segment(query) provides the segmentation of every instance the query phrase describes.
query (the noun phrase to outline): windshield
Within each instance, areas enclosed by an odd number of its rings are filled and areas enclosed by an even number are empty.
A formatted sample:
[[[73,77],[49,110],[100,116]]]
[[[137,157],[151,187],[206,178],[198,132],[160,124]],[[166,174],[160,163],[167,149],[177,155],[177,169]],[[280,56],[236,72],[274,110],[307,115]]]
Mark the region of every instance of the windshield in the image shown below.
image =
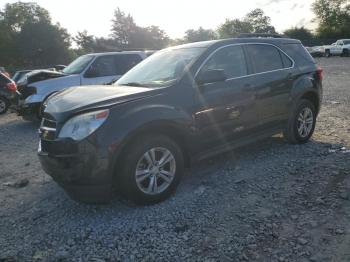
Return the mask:
[[[169,86],[180,79],[186,67],[192,63],[204,50],[204,48],[183,48],[181,49],[168,49],[156,53],[151,56],[136,66],[132,69],[116,82],[116,85],[129,85],[134,86],[157,87]]]
[[[65,74],[80,74],[92,60],[95,57],[91,55],[86,55],[78,58],[71,63],[63,70],[61,71]]]

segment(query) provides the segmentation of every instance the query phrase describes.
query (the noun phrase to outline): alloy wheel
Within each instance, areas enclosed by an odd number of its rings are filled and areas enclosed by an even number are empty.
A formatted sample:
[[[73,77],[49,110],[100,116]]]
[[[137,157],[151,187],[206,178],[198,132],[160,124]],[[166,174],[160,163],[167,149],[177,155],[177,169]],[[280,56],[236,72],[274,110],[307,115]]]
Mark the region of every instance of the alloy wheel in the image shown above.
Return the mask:
[[[308,107],[305,107],[299,114],[297,121],[297,127],[300,137],[305,138],[309,135],[313,127],[314,122],[314,118],[312,110]]]
[[[156,195],[161,193],[168,189],[175,177],[176,169],[176,163],[174,155],[167,149],[160,147],[152,148],[142,155],[137,164],[135,174],[136,183],[139,189],[144,193],[150,195]]]

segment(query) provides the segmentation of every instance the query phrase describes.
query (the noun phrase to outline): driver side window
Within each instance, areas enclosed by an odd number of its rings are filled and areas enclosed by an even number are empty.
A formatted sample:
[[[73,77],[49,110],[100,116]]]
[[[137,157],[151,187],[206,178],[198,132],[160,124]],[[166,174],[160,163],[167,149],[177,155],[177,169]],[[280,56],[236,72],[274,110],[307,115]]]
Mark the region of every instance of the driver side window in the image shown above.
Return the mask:
[[[247,66],[242,46],[239,45],[235,46],[231,46],[225,47],[215,52],[213,56],[208,60],[201,70],[202,72],[210,70],[224,70],[228,80],[229,79],[244,76],[248,74]]]
[[[110,54],[109,56],[105,56],[99,57],[94,61],[88,72],[88,76],[91,77],[98,77],[111,76],[116,75],[116,68],[113,55],[112,57]]]

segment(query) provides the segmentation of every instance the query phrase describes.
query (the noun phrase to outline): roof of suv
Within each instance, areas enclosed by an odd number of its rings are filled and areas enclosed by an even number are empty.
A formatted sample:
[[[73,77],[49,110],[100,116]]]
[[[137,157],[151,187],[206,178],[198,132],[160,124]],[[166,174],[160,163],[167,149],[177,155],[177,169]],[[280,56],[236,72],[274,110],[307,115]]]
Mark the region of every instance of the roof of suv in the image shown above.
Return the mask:
[[[125,51],[113,52],[109,52],[93,53],[86,54],[89,55],[99,56],[104,55],[111,55],[128,54],[148,54],[150,52],[154,52],[154,50],[148,50],[144,51]]]
[[[198,42],[181,45],[174,47],[175,48],[204,48],[209,47],[215,44],[225,44],[246,43],[266,43],[278,45],[281,44],[298,44],[302,43],[299,40],[286,38],[270,38],[258,37],[255,37],[251,38],[234,38],[228,39],[214,40]]]

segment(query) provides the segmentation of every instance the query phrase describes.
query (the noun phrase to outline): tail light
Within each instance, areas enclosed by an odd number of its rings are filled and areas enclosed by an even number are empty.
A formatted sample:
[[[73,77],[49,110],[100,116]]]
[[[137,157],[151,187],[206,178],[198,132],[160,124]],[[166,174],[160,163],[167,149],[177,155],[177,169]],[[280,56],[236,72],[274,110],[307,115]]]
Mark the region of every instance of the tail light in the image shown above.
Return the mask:
[[[318,68],[316,71],[317,77],[322,81],[324,76],[324,72],[322,68]]]
[[[6,88],[12,92],[16,92],[17,91],[17,87],[15,83],[13,82],[11,82],[7,84],[6,87]]]

